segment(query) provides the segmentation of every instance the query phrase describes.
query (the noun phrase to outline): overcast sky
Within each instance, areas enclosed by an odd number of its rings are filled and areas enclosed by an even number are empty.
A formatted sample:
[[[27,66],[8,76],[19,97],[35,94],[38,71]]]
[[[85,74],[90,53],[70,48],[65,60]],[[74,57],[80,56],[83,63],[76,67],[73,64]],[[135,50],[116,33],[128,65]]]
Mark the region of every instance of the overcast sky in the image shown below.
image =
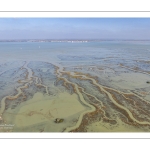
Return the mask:
[[[150,39],[150,18],[0,18],[0,39]]]

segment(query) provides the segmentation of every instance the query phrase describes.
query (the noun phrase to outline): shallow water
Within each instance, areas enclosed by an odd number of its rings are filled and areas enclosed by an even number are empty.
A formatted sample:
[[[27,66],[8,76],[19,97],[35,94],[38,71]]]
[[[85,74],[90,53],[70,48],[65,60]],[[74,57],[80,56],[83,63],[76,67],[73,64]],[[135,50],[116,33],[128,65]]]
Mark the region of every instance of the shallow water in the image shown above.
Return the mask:
[[[86,43],[48,42],[0,42],[0,110],[1,114],[0,119],[0,124],[15,124],[17,125],[10,129],[1,128],[1,132],[60,132],[64,131],[81,132],[114,132],[118,131],[123,132],[137,132],[142,131],[149,132],[150,128],[150,118],[149,114],[150,100],[150,84],[146,83],[150,80],[150,43],[147,41],[104,41],[98,42],[94,41],[90,41]],[[56,114],[50,118],[52,109],[51,108],[58,112],[64,112],[68,115],[60,115]],[[42,97],[40,101],[41,108],[39,108],[39,102],[36,103],[38,93]],[[38,109],[32,108],[31,102],[35,100],[35,105]],[[56,119],[63,119],[62,123],[55,123]],[[70,99],[74,100],[75,105],[70,103]],[[43,116],[45,119],[41,120]],[[45,96],[47,100],[45,101]]]

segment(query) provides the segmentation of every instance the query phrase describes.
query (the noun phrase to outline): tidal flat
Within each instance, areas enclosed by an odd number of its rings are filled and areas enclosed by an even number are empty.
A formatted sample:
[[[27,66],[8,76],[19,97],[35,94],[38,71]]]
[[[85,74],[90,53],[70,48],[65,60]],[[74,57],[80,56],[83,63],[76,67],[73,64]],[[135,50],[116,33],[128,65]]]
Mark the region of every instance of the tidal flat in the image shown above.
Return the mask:
[[[148,41],[89,41],[85,43],[49,42],[1,42],[0,47],[0,125],[13,125],[13,128],[0,128],[0,132],[149,132],[150,130],[150,56],[150,45]]]

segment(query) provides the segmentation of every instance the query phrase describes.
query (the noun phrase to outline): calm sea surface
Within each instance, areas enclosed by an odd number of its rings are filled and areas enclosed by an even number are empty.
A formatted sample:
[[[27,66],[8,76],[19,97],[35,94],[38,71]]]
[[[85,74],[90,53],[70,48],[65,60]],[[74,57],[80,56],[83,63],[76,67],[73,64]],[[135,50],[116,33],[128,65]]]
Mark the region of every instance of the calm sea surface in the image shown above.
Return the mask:
[[[103,58],[114,57],[114,58],[123,59],[149,60],[150,58],[150,42],[146,41],[147,42],[139,41],[133,42],[122,41],[124,42],[118,41],[106,41],[102,42],[98,42],[76,43],[71,43],[63,42],[59,43],[59,42],[54,43],[48,42],[0,42],[0,61],[25,60],[32,60],[49,61],[47,62],[56,61],[82,61],[99,60]],[[73,58],[73,56],[76,56],[76,59]]]

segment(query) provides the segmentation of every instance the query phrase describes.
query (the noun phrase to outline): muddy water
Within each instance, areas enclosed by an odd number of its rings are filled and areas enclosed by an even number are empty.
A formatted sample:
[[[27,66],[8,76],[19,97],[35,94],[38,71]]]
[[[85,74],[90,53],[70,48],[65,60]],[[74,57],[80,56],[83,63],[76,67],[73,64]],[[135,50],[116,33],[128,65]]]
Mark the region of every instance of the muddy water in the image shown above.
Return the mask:
[[[118,107],[126,111],[132,120],[140,124],[145,125],[150,125],[150,122],[144,121],[141,122],[139,121],[135,118],[134,117],[130,111],[125,107],[116,102],[114,98],[112,97],[111,93],[110,93],[104,89],[102,85],[98,84],[95,79],[88,77],[84,75],[75,75],[75,73],[73,72],[69,72],[72,76],[77,77],[82,77],[84,79],[91,80],[92,81],[94,85],[98,86],[101,90],[102,91],[107,94],[111,101]],[[60,70],[58,69],[59,70],[58,73],[60,72],[64,72],[64,73],[66,72],[61,69]],[[116,90],[119,94],[121,92],[117,90]],[[68,83],[70,82],[65,79]],[[67,71],[66,73],[68,73]],[[92,96],[91,94],[90,96]]]
[[[34,78],[32,69],[28,67],[29,62],[27,62],[22,66],[21,70],[23,68],[27,70],[27,75],[26,79],[22,80],[19,80],[20,83],[24,83],[24,85],[17,88],[16,87],[17,94],[13,96],[9,95],[4,97],[0,102],[1,102],[0,115],[1,120],[2,118],[2,116],[4,112],[6,104],[5,103],[6,99],[13,100],[17,99],[19,96],[23,94],[22,88],[23,89],[28,88],[28,85],[32,83],[33,82],[33,78]],[[47,86],[46,86],[41,83],[40,84],[36,83],[38,84],[36,85],[40,85],[46,88],[46,91],[48,95],[48,93]],[[40,79],[36,77],[36,81],[37,81]]]
[[[78,128],[81,123],[83,116],[87,113],[89,113],[95,111],[95,107],[86,102],[83,97],[81,91],[80,93],[78,85],[67,80],[66,78],[62,77],[61,76],[61,72],[63,72],[63,67],[58,67],[57,65],[58,68],[57,73],[59,78],[63,79],[68,83],[74,85],[76,91],[78,95],[80,100],[82,103],[90,108],[91,109],[84,112],[81,114],[80,115],[80,116],[75,126],[69,127],[64,131],[67,132],[75,129]]]
[[[149,84],[146,84],[146,81],[149,80],[150,70],[149,63],[147,62],[150,58],[150,53],[149,49],[150,45],[148,42],[137,43],[139,42],[105,42],[99,42],[79,43],[73,44],[69,43],[15,43],[16,44],[8,43],[0,43],[1,62],[7,62],[8,60],[15,61],[20,61],[27,62],[21,67],[26,69],[26,77],[22,80],[17,79],[20,84],[21,85],[15,89],[17,94],[13,95],[8,95],[2,98],[0,102],[1,104],[0,112],[1,116],[0,117],[3,118],[6,106],[6,99],[12,101],[23,95],[23,89],[28,88],[30,84],[35,84],[35,86],[42,86],[46,91],[46,96],[50,96],[51,85],[43,85],[41,76],[35,76],[33,70],[29,66],[30,61],[40,62],[39,61],[53,64],[57,67],[57,71],[55,75],[59,78],[64,80],[67,83],[73,86],[79,98],[73,98],[81,103],[76,107],[83,105],[87,108],[80,114],[76,124],[72,125],[70,123],[64,131],[68,132],[75,129],[79,127],[82,122],[84,115],[95,111],[95,107],[90,104],[86,102],[82,94],[93,97],[96,101],[100,103],[100,108],[103,112],[105,118],[107,118],[105,112],[102,108],[104,105],[101,99],[97,98],[97,95],[91,94],[85,91],[85,87],[81,87],[77,84],[64,77],[62,73],[67,73],[73,77],[80,77],[80,79],[91,81],[94,86],[98,87],[116,107],[124,110],[133,121],[141,125],[150,125],[149,121],[141,121],[134,117],[132,113],[129,108],[122,105],[117,102],[110,91],[113,91],[127,99],[129,98],[124,96],[127,94],[131,94],[136,99],[140,99],[140,102],[145,101],[148,105],[150,102],[149,94],[150,89]],[[113,80],[113,86],[108,86],[106,81],[105,86],[96,81],[92,76],[90,77],[85,75],[87,72],[81,70],[89,67],[90,66],[96,69],[101,67],[103,68],[102,72],[97,72],[91,69],[88,73],[95,73],[95,76],[97,76],[101,79],[108,80]],[[80,68],[83,75],[76,74],[74,69]],[[145,97],[139,95],[138,91],[144,92],[147,94]],[[120,74],[121,70],[120,68],[124,69],[129,74]],[[134,66],[142,67],[138,71],[133,69]],[[64,67],[69,66],[72,70],[65,71]],[[57,92],[58,95],[65,96],[60,94],[61,91],[58,87]],[[136,76],[134,82],[130,84],[129,82]],[[39,109],[42,103],[42,96],[41,101],[38,105]],[[0,76],[4,71],[2,68],[0,71]],[[124,88],[126,84],[126,92],[122,92]],[[36,94],[35,96],[36,100],[38,98]],[[47,70],[43,71],[48,74]],[[43,105],[43,109],[47,105]],[[135,81],[139,84],[134,84]],[[29,120],[33,123],[31,119],[34,115]],[[23,110],[28,108],[26,106]],[[58,118],[60,116],[54,115]],[[39,44],[41,45],[39,50]],[[121,67],[120,64],[124,64]],[[123,79],[123,82],[119,81]],[[142,110],[144,111],[149,112],[146,110]],[[80,73],[80,70],[77,71]],[[145,76],[140,75],[144,74]],[[12,68],[10,67],[8,70]],[[54,81],[50,83],[54,83]],[[120,88],[116,88],[116,86]],[[67,105],[68,107],[71,105]]]

